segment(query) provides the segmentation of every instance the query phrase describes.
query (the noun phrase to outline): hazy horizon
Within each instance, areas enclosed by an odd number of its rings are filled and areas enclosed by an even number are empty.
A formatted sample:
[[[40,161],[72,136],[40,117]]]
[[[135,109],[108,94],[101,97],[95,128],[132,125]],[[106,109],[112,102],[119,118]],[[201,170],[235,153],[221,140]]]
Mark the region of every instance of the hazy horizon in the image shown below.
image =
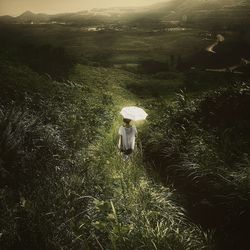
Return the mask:
[[[45,0],[41,1],[31,0],[0,0],[0,16],[5,15],[17,16],[28,10],[36,13],[42,13],[53,14],[65,12],[74,12],[96,8],[122,7],[137,7],[150,5],[156,3],[170,1],[168,0],[109,0],[70,0],[72,1],[64,0]]]

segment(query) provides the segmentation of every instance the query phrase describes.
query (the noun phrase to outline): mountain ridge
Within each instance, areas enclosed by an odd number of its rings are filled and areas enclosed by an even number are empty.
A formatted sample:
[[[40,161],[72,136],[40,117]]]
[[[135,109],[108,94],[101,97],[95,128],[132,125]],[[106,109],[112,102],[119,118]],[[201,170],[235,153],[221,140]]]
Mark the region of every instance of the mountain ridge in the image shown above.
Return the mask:
[[[182,21],[184,16],[186,21],[195,22],[199,22],[199,20],[214,19],[219,21],[227,19],[227,22],[235,22],[236,19],[247,21],[250,11],[250,1],[244,0],[171,0],[164,2],[160,2],[146,7],[123,7],[101,8],[97,8],[75,12],[53,14],[37,13],[33,13],[32,11],[28,10],[16,17],[4,16],[0,16],[0,21],[14,23],[39,23],[60,22],[81,24],[85,22],[89,19],[94,20],[96,19],[98,22],[107,21],[119,21],[121,20],[126,21],[144,18],[150,18],[167,21],[177,20]],[[226,15],[224,19],[222,17],[222,15]],[[232,17],[233,21],[229,21]]]

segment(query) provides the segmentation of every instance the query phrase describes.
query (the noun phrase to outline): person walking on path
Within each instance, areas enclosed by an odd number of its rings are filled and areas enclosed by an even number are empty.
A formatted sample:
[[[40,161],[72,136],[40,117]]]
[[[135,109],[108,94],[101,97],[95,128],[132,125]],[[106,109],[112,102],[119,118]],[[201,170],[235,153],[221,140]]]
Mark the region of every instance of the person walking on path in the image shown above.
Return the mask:
[[[120,126],[119,131],[119,141],[118,146],[120,150],[123,154],[124,156],[124,160],[125,160],[129,159],[135,148],[135,139],[137,135],[137,131],[136,127],[131,125],[131,120],[129,119],[124,118],[123,121],[124,122],[123,126]]]
[[[131,120],[136,121],[145,120],[148,114],[141,108],[134,106],[130,106],[128,107],[124,107],[119,113],[123,116],[123,120],[124,124],[119,129],[119,141],[118,146],[120,150],[123,154],[124,156],[124,160],[128,160],[133,152],[135,148],[135,139],[137,135],[137,131],[136,127],[131,125]]]

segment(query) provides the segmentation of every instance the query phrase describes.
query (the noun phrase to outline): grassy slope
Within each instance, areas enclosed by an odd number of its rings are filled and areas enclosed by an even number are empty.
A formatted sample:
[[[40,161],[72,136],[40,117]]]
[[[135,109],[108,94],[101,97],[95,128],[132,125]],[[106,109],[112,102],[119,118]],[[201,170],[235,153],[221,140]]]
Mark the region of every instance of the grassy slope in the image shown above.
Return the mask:
[[[0,124],[3,132],[1,136],[1,152],[12,150],[11,143],[16,147],[6,155],[1,154],[1,180],[7,181],[1,188],[1,199],[5,201],[6,206],[0,206],[2,217],[0,229],[3,233],[0,240],[0,246],[4,249],[81,249],[161,249],[200,249],[208,245],[211,235],[204,232],[197,226],[188,221],[182,207],[175,201],[177,197],[172,189],[156,183],[148,177],[143,165],[140,146],[131,162],[126,164],[122,161],[117,149],[117,132],[121,119],[118,111],[125,105],[140,105],[138,98],[125,89],[127,82],[137,82],[139,77],[126,71],[77,65],[69,82],[57,82],[37,74],[27,67],[7,62],[1,64],[2,79],[1,84],[2,91]],[[33,127],[29,126],[31,115],[41,122]],[[11,144],[5,144],[6,138]],[[12,108],[12,113],[7,111]],[[13,154],[17,157],[13,160]],[[23,139],[19,140],[20,134]]]
[[[104,77],[104,82],[109,78],[116,76],[116,81],[109,86],[110,92],[114,104],[113,108],[114,120],[110,129],[105,131],[101,139],[92,143],[89,148],[89,152],[91,156],[91,167],[94,176],[96,171],[103,173],[105,189],[102,199],[94,199],[94,219],[91,224],[94,228],[92,236],[102,249],[178,249],[200,249],[209,243],[209,236],[196,226],[186,220],[184,211],[175,201],[175,195],[172,189],[164,187],[156,183],[147,175],[142,162],[142,153],[139,146],[132,160],[127,163],[123,162],[121,156],[118,152],[117,147],[117,132],[121,122],[121,118],[118,111],[123,107],[129,105],[140,105],[137,98],[123,87],[124,73],[127,79],[135,77],[132,74],[127,77],[127,73],[120,71],[114,71],[101,69]],[[88,247],[93,247],[93,243],[89,242]],[[139,131],[144,128],[141,124]],[[122,79],[117,76],[123,76]],[[105,73],[109,73],[108,77]]]
[[[72,85],[67,82],[61,82],[53,81],[47,77],[37,74],[27,67],[7,61],[0,64],[1,77],[0,125],[1,129],[0,140],[0,180],[1,199],[0,208],[1,214],[0,229],[1,233],[0,244],[0,249],[57,249],[62,246],[70,248],[74,243],[75,235],[77,231],[75,224],[69,223],[80,212],[85,211],[86,201],[76,199],[84,195],[96,194],[96,185],[100,183],[101,175],[96,175],[90,186],[86,181],[88,175],[88,163],[86,157],[88,143],[98,137],[98,129],[107,125],[104,121],[109,120],[109,108],[112,104],[106,92],[107,88],[102,85],[103,78],[96,74],[93,87],[93,79],[85,77],[84,82],[78,80],[77,85]]]
[[[151,117],[149,129],[144,136],[144,151],[145,161],[156,166],[155,170],[162,180],[168,182],[173,181],[174,185],[181,194],[187,208],[191,216],[195,221],[207,227],[216,229],[218,249],[248,249],[249,241],[247,234],[249,227],[249,172],[247,156],[248,149],[247,145],[249,136],[248,129],[244,130],[244,124],[248,124],[247,114],[249,99],[249,88],[247,84],[235,84],[198,95],[194,98],[184,92],[180,92],[172,102],[167,105],[158,101],[151,108]],[[214,122],[214,117],[219,117]],[[209,110],[213,106],[213,111]]]

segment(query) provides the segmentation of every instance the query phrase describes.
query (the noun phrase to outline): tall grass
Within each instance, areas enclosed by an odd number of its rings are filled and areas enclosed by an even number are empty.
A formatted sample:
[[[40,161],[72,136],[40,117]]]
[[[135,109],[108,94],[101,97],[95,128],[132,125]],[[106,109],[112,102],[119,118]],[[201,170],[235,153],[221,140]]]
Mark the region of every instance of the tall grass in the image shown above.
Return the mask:
[[[98,129],[103,128],[102,119],[109,120],[111,115],[108,111],[107,106],[113,104],[104,86],[96,84],[94,89],[90,91],[88,86],[79,81],[70,84],[63,82],[56,82],[43,76],[38,75],[28,68],[21,65],[14,65],[9,62],[0,65],[3,76],[0,82],[1,88],[1,101],[0,124],[1,129],[0,140],[0,172],[1,184],[0,188],[1,202],[0,208],[1,212],[1,218],[0,229],[1,233],[0,244],[2,249],[56,249],[77,247],[79,243],[77,225],[79,221],[79,216],[88,210],[89,196],[94,194],[98,196],[98,185],[103,185],[101,174],[90,176],[88,169],[89,156],[87,152],[90,141],[98,138]]]
[[[109,131],[105,132],[102,138],[97,144],[91,145],[90,150],[92,156],[90,166],[90,175],[95,176],[100,172],[104,178],[101,197],[94,196],[92,199],[92,204],[88,214],[89,222],[81,225],[81,230],[91,232],[88,238],[87,243],[89,248],[114,249],[213,249],[213,232],[204,232],[202,229],[188,221],[185,211],[176,201],[175,192],[172,187],[164,187],[160,184],[158,184],[146,174],[142,159],[142,150],[139,139],[138,146],[133,156],[128,162],[124,162],[122,157],[119,152],[117,146],[118,138],[117,133],[121,119],[115,116],[112,127]],[[116,96],[113,97],[117,106],[114,108],[114,112],[118,113],[119,108],[128,103],[128,93],[123,89],[123,98]],[[117,88],[115,93],[120,93]],[[134,104],[132,99],[130,104]]]
[[[250,102],[248,85],[243,83],[209,93],[200,98],[192,99],[184,92],[178,93],[175,105],[169,105],[159,110],[154,122],[145,130],[144,151],[145,161],[156,166],[155,170],[165,179],[170,178],[178,190],[185,194],[190,216],[196,221],[207,227],[216,228],[219,232],[219,242],[223,242],[221,247],[228,249],[233,249],[238,245],[244,248],[248,243],[246,232],[248,228],[247,221],[249,217],[249,161],[249,132],[247,128],[249,124],[248,107]],[[231,237],[227,241],[223,241],[222,237]]]
[[[125,83],[135,79],[134,75],[117,70],[78,66],[76,67],[70,80],[66,82],[54,81],[46,76],[39,75],[23,65],[14,65],[10,62],[0,65],[4,76],[0,82],[2,89],[0,124],[1,129],[0,142],[0,171],[1,177],[0,196],[1,200],[0,245],[2,249],[184,249],[208,249],[213,247],[213,233],[204,231],[187,219],[185,211],[177,202],[175,192],[172,187],[164,187],[147,176],[142,161],[142,151],[139,141],[137,150],[129,162],[124,162],[117,148],[117,131],[121,120],[117,116],[119,109],[126,105],[136,105],[138,100],[124,89]]]

